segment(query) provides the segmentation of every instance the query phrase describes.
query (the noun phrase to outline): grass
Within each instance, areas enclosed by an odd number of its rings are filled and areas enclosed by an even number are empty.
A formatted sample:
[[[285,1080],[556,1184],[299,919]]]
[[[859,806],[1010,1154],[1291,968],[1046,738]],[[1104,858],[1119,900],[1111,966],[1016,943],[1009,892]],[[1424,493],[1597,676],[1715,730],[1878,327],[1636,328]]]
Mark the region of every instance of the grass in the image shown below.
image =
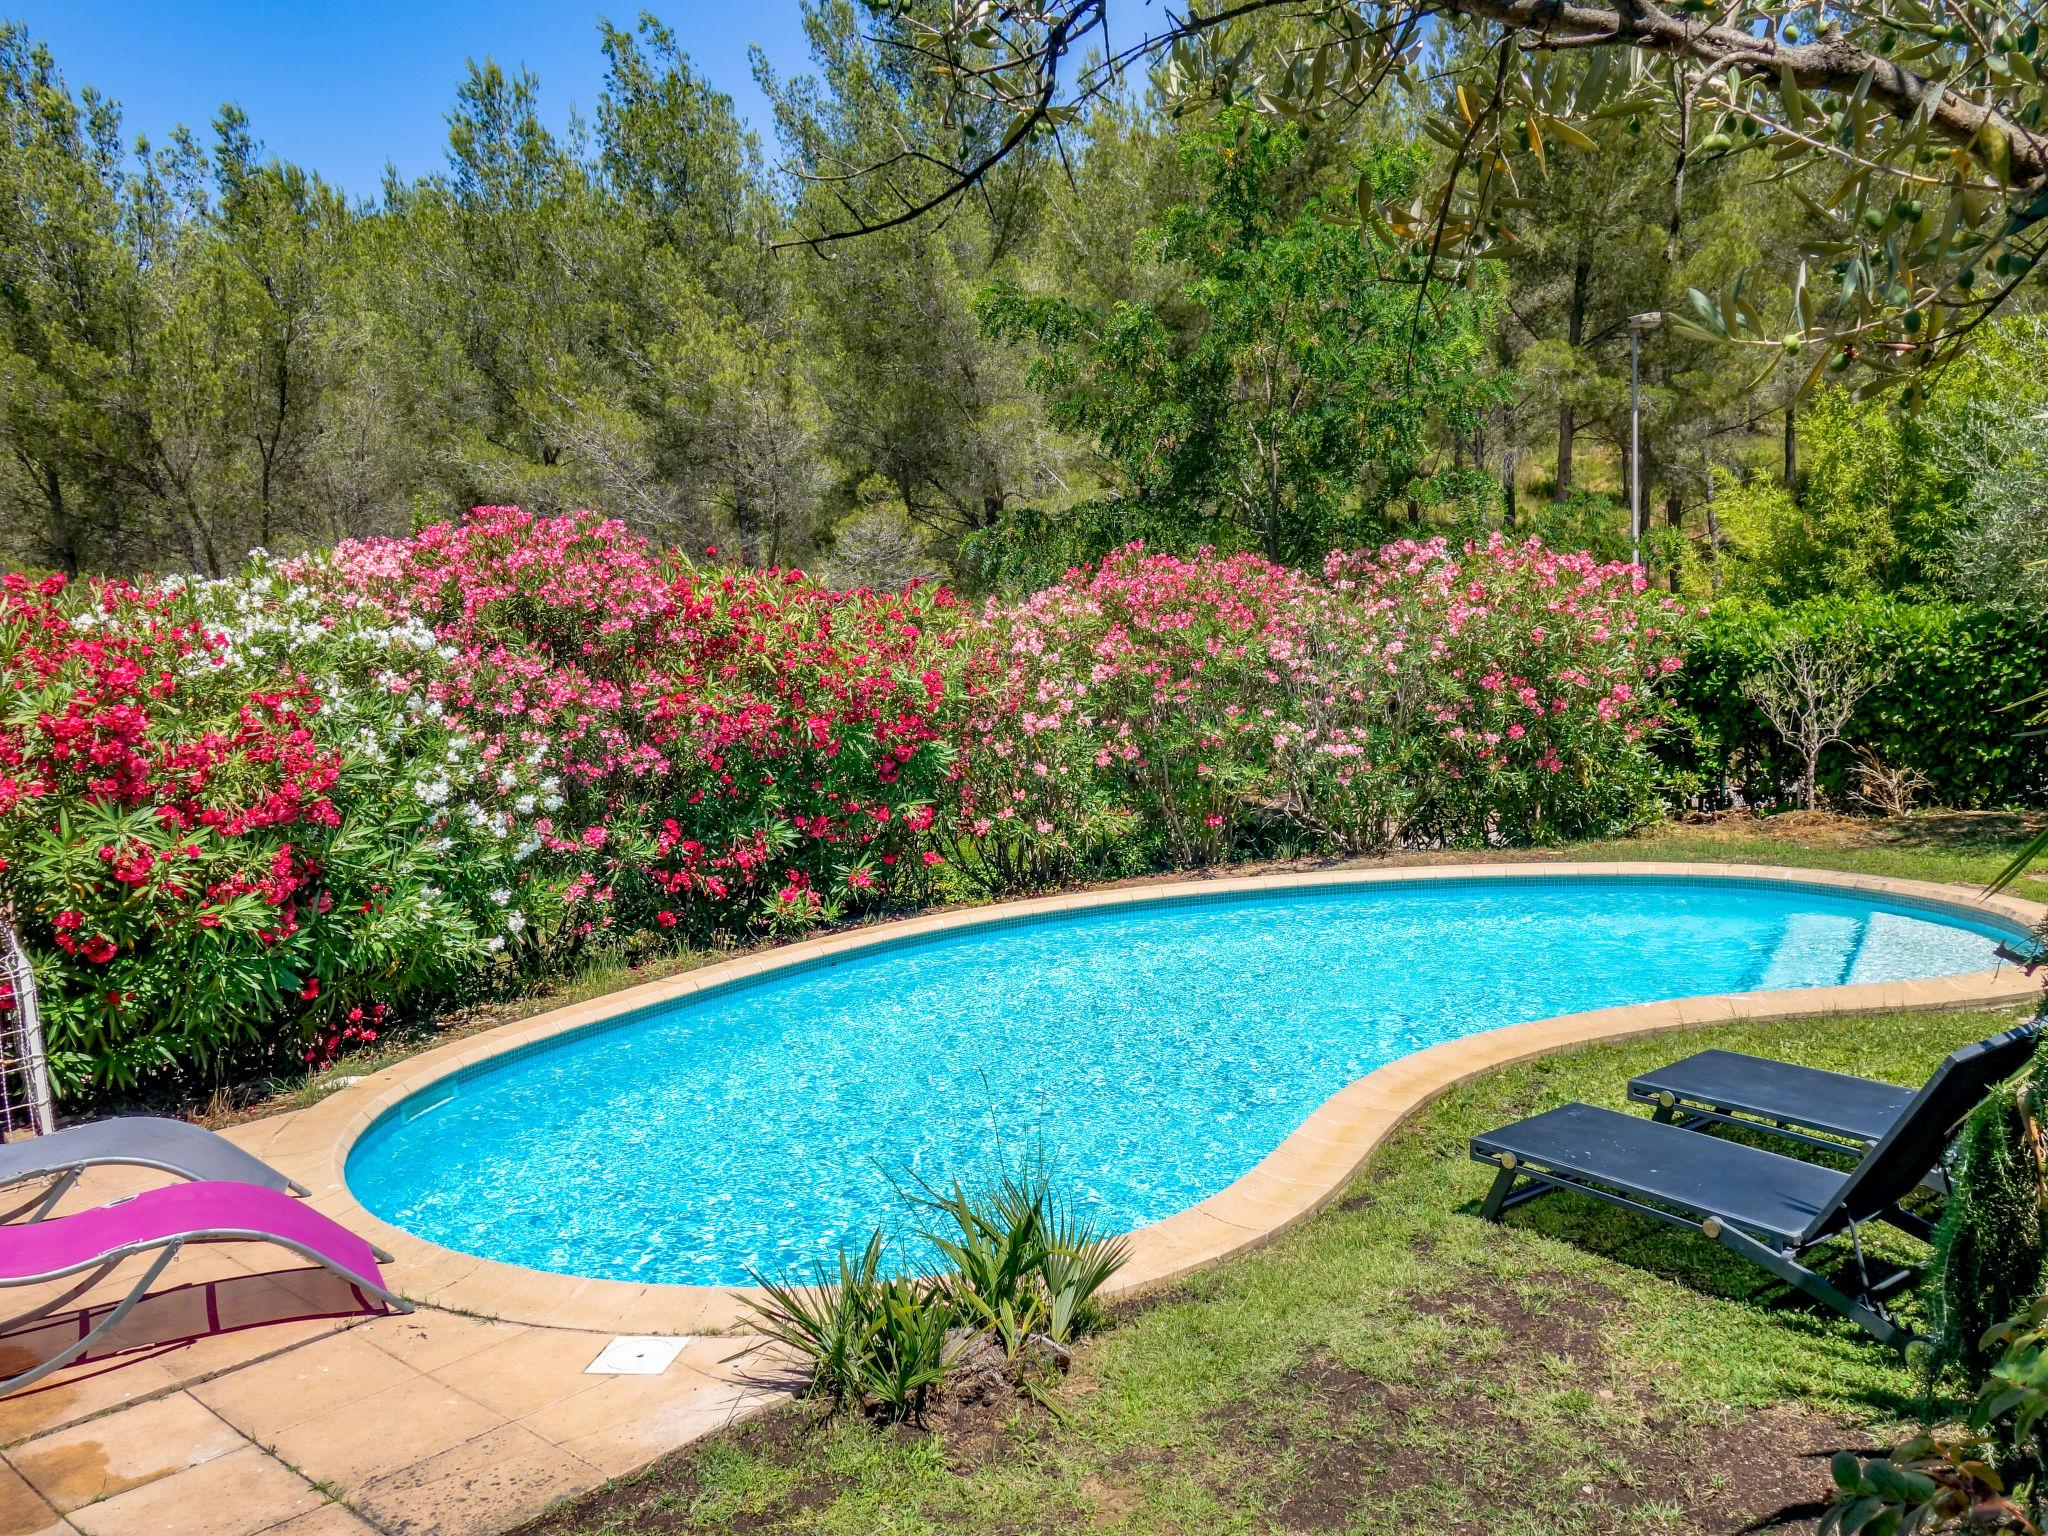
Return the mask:
[[[1490,1173],[1465,1155],[1470,1134],[1572,1098],[1619,1106],[1630,1074],[1714,1044],[1912,1084],[1948,1050],[2011,1022],[2004,1013],[1917,1014],[1728,1026],[1587,1048],[1498,1071],[1452,1091],[1398,1132],[1339,1204],[1270,1245],[1126,1308],[1109,1330],[1083,1346],[1049,1413],[1021,1401],[922,1431],[890,1428],[801,1405],[724,1432],[539,1523],[546,1536],[762,1531],[1020,1536],[1032,1532],[1233,1533],[1303,1530],[1528,1536],[1770,1529],[1773,1516],[1811,1519],[1832,1449],[1880,1444],[1924,1406],[1922,1383],[1896,1356],[1702,1240],[1570,1195],[1549,1196],[1492,1227],[1474,1215]]]
[[[2010,813],[1925,812],[1897,819],[1839,817],[1824,812],[1788,814],[1766,818],[1730,816],[1704,822],[1663,824],[1636,838],[1578,845],[1569,852],[1572,857],[1614,859],[1684,859],[1787,864],[1984,887],[2007,866],[2042,819]],[[2012,886],[2012,895],[2048,903],[2048,866],[2038,866]]]

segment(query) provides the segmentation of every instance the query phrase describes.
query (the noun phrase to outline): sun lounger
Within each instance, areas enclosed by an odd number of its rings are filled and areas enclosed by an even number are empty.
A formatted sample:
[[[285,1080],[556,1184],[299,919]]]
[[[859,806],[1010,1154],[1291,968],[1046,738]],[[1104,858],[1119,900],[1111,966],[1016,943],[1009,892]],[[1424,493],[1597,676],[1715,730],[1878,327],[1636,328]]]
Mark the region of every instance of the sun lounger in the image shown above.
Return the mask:
[[[125,1260],[148,1255],[151,1260],[123,1298],[92,1326],[50,1358],[0,1384],[0,1395],[26,1387],[72,1361],[121,1323],[186,1244],[251,1241],[278,1245],[335,1273],[365,1294],[401,1312],[411,1308],[386,1287],[378,1265],[391,1259],[311,1206],[272,1188],[232,1182],[196,1182],[158,1188],[84,1212],[0,1228],[0,1287],[31,1286],[81,1276],[75,1283],[6,1323],[9,1333],[57,1311],[83,1295]]]
[[[0,1221],[10,1221],[28,1212],[32,1221],[46,1217],[87,1168],[101,1165],[125,1165],[154,1169],[182,1179],[246,1183],[303,1196],[305,1189],[219,1135],[187,1121],[135,1115],[87,1123],[0,1146],[0,1188],[46,1178],[53,1180],[49,1188],[21,1205],[0,1214]]]
[[[1844,1172],[1672,1125],[1583,1104],[1566,1105],[1471,1139],[1470,1155],[1499,1169],[1480,1214],[1496,1220],[1510,1207],[1557,1189],[1568,1189],[1679,1227],[1699,1232],[1858,1323],[1880,1340],[1901,1347],[1912,1337],[1886,1310],[1886,1300],[1915,1277],[1913,1268],[1874,1273],[1861,1241],[1861,1228],[1882,1221],[1923,1240],[1932,1234],[1929,1223],[1898,1205],[1939,1161],[1958,1124],[2016,1065],[1995,1039],[1963,1048],[1947,1058],[1850,1171]],[[1852,1240],[1853,1272],[1831,1279],[1804,1262],[1816,1245],[1844,1233]]]
[[[1707,1050],[1630,1080],[1628,1099],[1652,1107],[1655,1119],[1695,1130],[1728,1123],[1831,1151],[1854,1151],[1879,1141],[1916,1097],[1913,1090],[1888,1083],[1722,1050]],[[2039,1023],[2029,1022],[1964,1049],[1986,1053],[1993,1083],[2019,1072],[2033,1053],[2040,1037]]]

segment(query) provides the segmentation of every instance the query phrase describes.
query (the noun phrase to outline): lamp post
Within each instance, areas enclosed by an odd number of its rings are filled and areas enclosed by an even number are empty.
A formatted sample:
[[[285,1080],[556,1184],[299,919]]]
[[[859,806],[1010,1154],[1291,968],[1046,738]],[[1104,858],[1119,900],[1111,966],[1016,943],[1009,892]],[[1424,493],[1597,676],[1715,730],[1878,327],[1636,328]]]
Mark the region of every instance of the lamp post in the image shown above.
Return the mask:
[[[1632,557],[1635,564],[1641,566],[1642,515],[1641,510],[1639,361],[1640,343],[1643,334],[1657,328],[1664,318],[1661,313],[1653,311],[1630,316],[1627,322],[1630,338],[1631,384],[1631,421],[1630,488]]]

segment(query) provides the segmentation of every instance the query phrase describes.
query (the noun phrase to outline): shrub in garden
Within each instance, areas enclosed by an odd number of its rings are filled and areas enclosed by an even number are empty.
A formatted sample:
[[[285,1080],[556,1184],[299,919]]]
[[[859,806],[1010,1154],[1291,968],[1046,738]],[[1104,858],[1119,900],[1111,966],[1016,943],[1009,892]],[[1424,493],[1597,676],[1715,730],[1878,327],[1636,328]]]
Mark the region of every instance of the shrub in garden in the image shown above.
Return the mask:
[[[0,588],[0,672],[7,684],[0,740],[0,870],[37,962],[54,1077],[63,1092],[127,1086],[171,1068],[191,1069],[280,1048],[276,1020],[292,1019],[289,1050],[318,1054],[350,1040],[375,1040],[387,997],[443,982],[482,956],[479,927],[448,893],[420,811],[388,795],[377,758],[349,737],[401,734],[389,710],[351,704],[334,680],[344,653],[411,643],[347,626],[337,639],[285,593],[261,621],[239,624],[182,583],[145,591],[114,582],[72,592],[58,577],[34,585],[10,576]],[[333,666],[319,685],[271,648],[320,652]]]
[[[988,1187],[924,1193],[916,1202],[943,1222],[927,1239],[950,1267],[940,1274],[884,1277],[885,1238],[874,1232],[857,1256],[843,1249],[835,1266],[817,1265],[811,1286],[755,1274],[767,1301],[749,1302],[766,1334],[799,1353],[809,1364],[811,1390],[839,1407],[875,1407],[892,1420],[920,1416],[931,1394],[983,1346],[994,1346],[993,1371],[1011,1389],[1035,1390],[1027,1364],[1034,1351],[1064,1362],[1067,1344],[1101,1321],[1095,1295],[1126,1261],[1126,1241],[1103,1233],[1056,1192],[1042,1170],[1005,1173]]]
[[[1016,605],[991,605],[957,648],[965,668],[958,865],[994,886],[1087,868],[1104,844],[1135,834],[1156,838],[1160,858],[1191,863],[1225,854],[1250,816],[1284,817],[1310,845],[1349,850],[1413,843],[1482,845],[1617,831],[1654,815],[1659,768],[1649,749],[1658,683],[1677,668],[1683,613],[1647,593],[1636,569],[1495,538],[1454,550],[1441,540],[1331,557],[1318,577],[1247,555],[1174,557],[1131,546]]]
[[[1853,599],[1819,598],[1780,610],[1738,601],[1718,604],[1696,631],[1674,685],[1674,713],[1688,728],[1666,734],[1663,749],[1675,769],[1728,780],[1752,800],[1775,800],[1802,777],[1799,758],[1744,689],[1791,637],[1800,637],[1822,651],[1870,656],[1885,664],[1885,679],[1860,698],[1842,731],[1843,741],[1820,756],[1818,776],[1823,795],[1840,797],[1853,779],[1856,749],[1872,753],[1891,770],[1911,770],[1927,780],[1932,801],[1959,809],[2048,804],[2048,737],[2030,728],[2028,708],[2048,670],[2048,629],[2033,615],[1939,602],[1868,596]]]
[[[305,571],[336,606],[371,605],[390,620],[426,624],[439,642],[433,666],[394,675],[390,687],[418,690],[467,742],[467,757],[424,788],[434,798],[446,790],[461,818],[532,848],[532,875],[567,911],[558,924],[530,929],[529,945],[572,947],[601,930],[678,929],[692,938],[755,925],[794,930],[879,900],[914,901],[928,889],[928,831],[953,758],[942,715],[949,592],[916,587],[900,594],[824,591],[795,571],[700,571],[657,554],[618,524],[589,515],[538,519],[511,508],[479,508],[467,522],[404,539],[349,543]]]
[[[2041,1160],[2044,1089],[2037,1069],[1993,1092],[1975,1109],[1959,1131],[1951,1161],[1951,1190],[1934,1233],[1934,1365],[1953,1370],[1972,1386],[1981,1385],[1991,1362],[1990,1332],[2041,1297],[2048,1250],[2048,1211]]]
[[[230,582],[67,586],[10,578],[0,612],[0,675],[8,689],[0,742],[0,876],[38,962],[59,1086],[70,1095],[130,1086],[156,1073],[325,1054],[374,1032],[388,1010],[496,965],[548,969],[631,931],[701,938],[720,928],[805,926],[871,900],[917,900],[930,878],[928,829],[952,759],[934,708],[946,690],[929,621],[952,601],[942,592],[828,594],[785,572],[699,572],[658,558],[615,522],[489,508],[411,539],[344,544],[329,557],[254,566]]]

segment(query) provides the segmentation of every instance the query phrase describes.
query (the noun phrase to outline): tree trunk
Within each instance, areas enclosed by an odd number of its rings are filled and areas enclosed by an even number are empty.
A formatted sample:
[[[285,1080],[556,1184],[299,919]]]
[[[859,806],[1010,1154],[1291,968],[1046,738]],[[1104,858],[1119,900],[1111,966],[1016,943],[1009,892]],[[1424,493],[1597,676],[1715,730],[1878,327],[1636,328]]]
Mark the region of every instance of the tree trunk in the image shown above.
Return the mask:
[[[1796,404],[1788,402],[1784,415],[1782,457],[1783,461],[1782,480],[1788,490],[1794,487],[1797,475],[1797,449]]]
[[[1514,409],[1511,404],[1503,407],[1502,449],[1500,478],[1503,500],[1503,526],[1510,530],[1516,526],[1517,511],[1518,448]]]
[[[1676,534],[1682,532],[1683,509],[1678,491],[1672,487],[1667,487],[1665,510],[1666,525]],[[1679,588],[1682,559],[1681,554],[1683,547],[1682,539],[1674,538],[1672,560],[1668,573],[1668,588],[1675,594]]]
[[[1557,466],[1553,498],[1560,503],[1568,499],[1573,488],[1573,467],[1576,423],[1574,406],[1567,401],[1559,406]],[[1574,268],[1572,293],[1567,318],[1567,341],[1575,350],[1583,341],[1591,271],[1590,255],[1582,253]]]
[[[1719,562],[1720,546],[1720,535],[1714,497],[1714,479],[1710,463],[1704,476],[1703,505],[1706,524],[1710,581],[1712,591],[1718,595],[1720,589],[1721,573]]]
[[[61,477],[53,464],[44,464],[42,468],[43,488],[49,515],[52,548],[60,568],[67,576],[76,578],[81,570],[76,527],[66,505]]]

